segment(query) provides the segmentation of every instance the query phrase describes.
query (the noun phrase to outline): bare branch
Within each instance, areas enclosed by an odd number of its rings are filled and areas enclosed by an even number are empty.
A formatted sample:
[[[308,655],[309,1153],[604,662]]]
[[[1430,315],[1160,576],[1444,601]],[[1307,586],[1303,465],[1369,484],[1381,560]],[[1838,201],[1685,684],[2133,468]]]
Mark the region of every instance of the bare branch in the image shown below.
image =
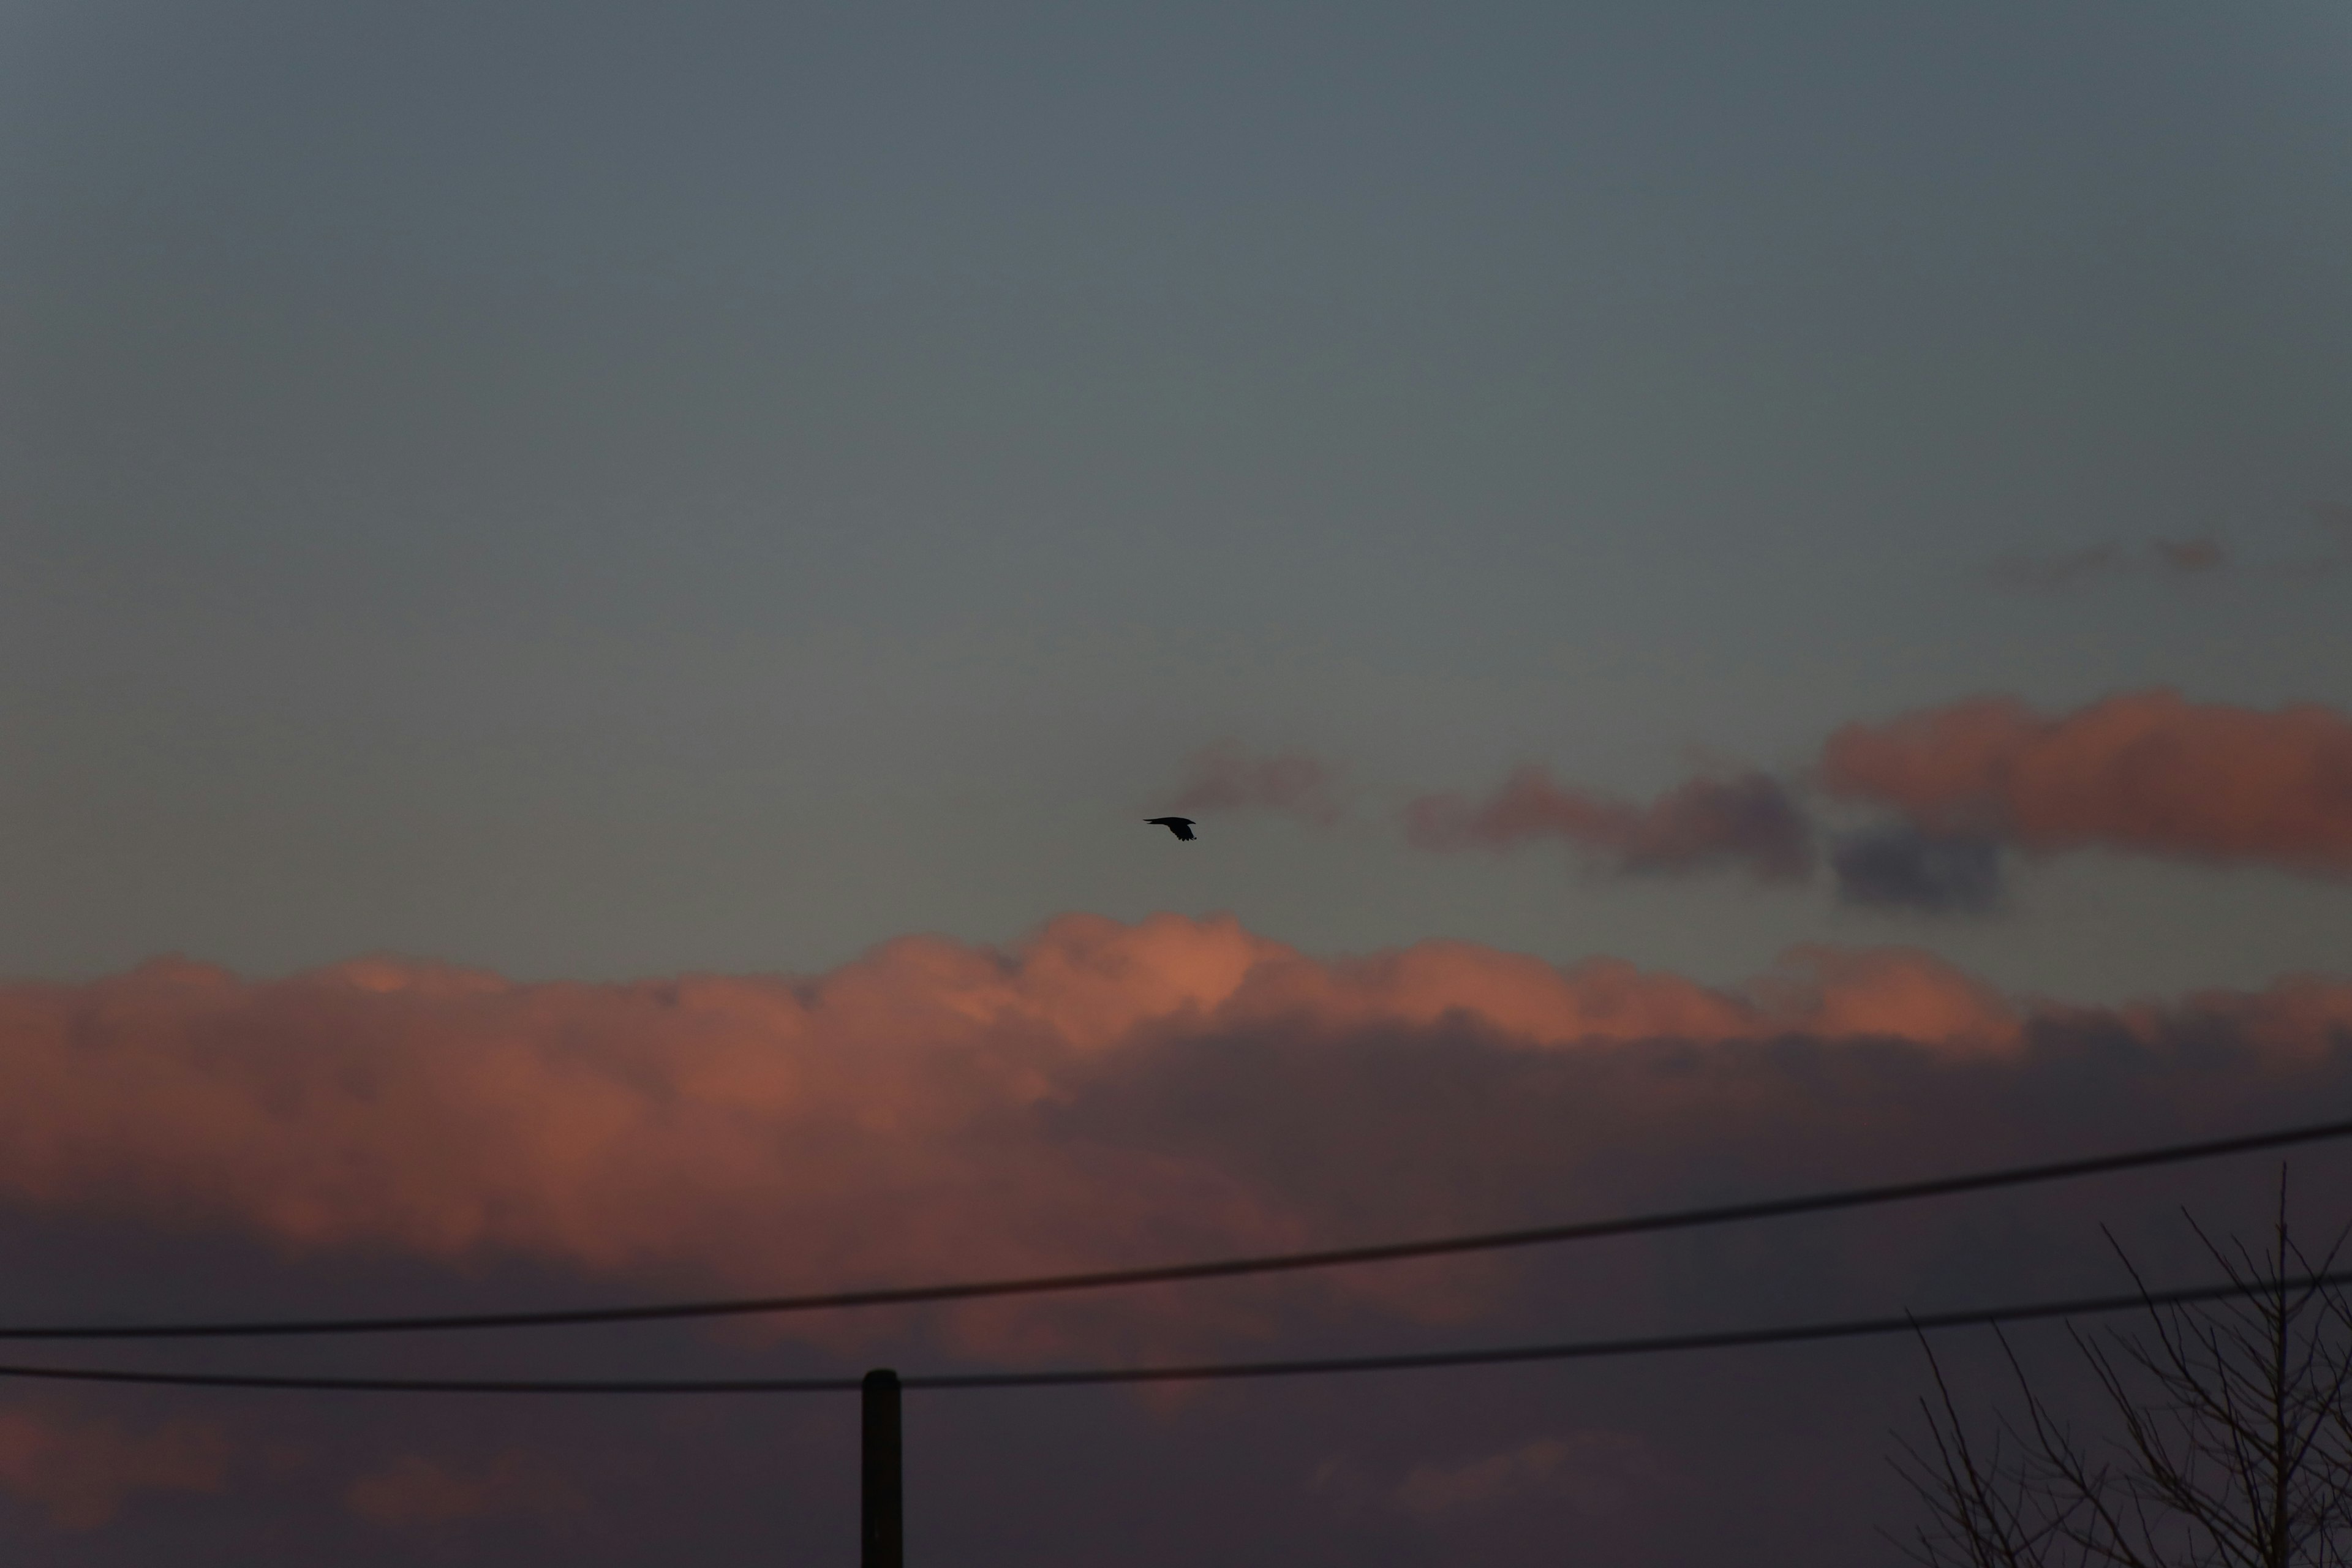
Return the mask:
[[[1927,1435],[1918,1445],[1899,1437],[1893,1466],[1927,1508],[1930,1521],[1898,1546],[1920,1568],[2352,1568],[2352,1302],[2339,1288],[2315,1282],[2352,1244],[2352,1225],[2334,1236],[2316,1266],[2292,1234],[2284,1167],[2269,1245],[2258,1252],[2239,1237],[2215,1237],[2184,1215],[2207,1258],[2244,1294],[2231,1300],[2162,1304],[2111,1231],[2102,1233],[2145,1305],[2137,1325],[2087,1331],[2066,1324],[2067,1340],[2096,1394],[2094,1426],[2080,1431],[2038,1388],[2007,1334],[1994,1331],[2011,1375],[2008,1408],[1996,1414],[1989,1444],[1972,1439],[1944,1368],[1922,1333],[1934,1394],[1919,1403]]]

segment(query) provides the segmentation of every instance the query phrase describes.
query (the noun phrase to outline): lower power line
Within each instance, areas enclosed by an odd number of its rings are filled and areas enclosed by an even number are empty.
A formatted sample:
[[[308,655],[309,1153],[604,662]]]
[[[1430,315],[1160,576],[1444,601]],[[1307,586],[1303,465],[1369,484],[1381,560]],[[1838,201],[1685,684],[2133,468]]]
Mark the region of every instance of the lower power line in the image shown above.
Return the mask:
[[[1632,1357],[1834,1341],[2101,1314],[2223,1300],[2279,1290],[2304,1291],[2352,1284],[2352,1268],[2288,1279],[2241,1282],[1938,1312],[1706,1332],[1381,1355],[1116,1368],[1086,1368],[997,1373],[904,1374],[899,1384],[910,1390],[1024,1389],[1329,1375]],[[273,1391],[494,1394],[789,1394],[856,1392],[864,1385],[862,1377],[692,1380],[579,1380],[355,1378],[152,1372],[97,1368],[0,1365],[0,1377],[87,1383]]]

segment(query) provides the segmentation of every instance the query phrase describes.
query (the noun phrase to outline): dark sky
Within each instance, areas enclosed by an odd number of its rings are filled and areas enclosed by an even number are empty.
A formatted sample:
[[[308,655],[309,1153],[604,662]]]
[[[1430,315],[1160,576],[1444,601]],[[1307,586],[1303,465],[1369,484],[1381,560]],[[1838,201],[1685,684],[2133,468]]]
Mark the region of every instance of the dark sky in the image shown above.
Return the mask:
[[[25,1],[0,6],[0,1317],[446,1308],[829,1286],[1388,1238],[1959,1169],[2342,1112],[2351,1018],[2352,19],[2331,4],[829,5]],[[1908,1506],[1882,1458],[1920,1383],[1916,1347],[1863,1345],[1611,1366],[1197,1391],[909,1396],[916,1561],[1860,1564]],[[0,1552],[39,1563],[846,1562],[854,1401],[518,1405],[0,1389]],[[841,1322],[409,1344],[118,1351],[146,1364],[852,1372],[1489,1342],[1947,1305],[2108,1285],[2100,1221],[2189,1277],[2179,1202],[2229,1224],[2260,1213],[2275,1170],[2259,1161],[2066,1193],[1487,1264]],[[2310,1223],[2342,1223],[2339,1159],[2308,1153]],[[1199,817],[1185,846],[1139,819]]]

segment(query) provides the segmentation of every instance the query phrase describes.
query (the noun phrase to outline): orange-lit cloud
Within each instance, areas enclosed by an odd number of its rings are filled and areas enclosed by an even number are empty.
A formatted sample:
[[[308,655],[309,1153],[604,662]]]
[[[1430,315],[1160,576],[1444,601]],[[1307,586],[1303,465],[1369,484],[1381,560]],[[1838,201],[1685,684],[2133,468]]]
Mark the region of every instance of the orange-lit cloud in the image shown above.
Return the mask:
[[[1228,742],[1203,749],[1192,758],[1184,781],[1168,805],[1169,811],[1182,814],[1255,809],[1289,813],[1323,826],[1336,823],[1342,815],[1334,771],[1319,759],[1302,752],[1257,756]]]
[[[1567,967],[1465,943],[1432,942],[1353,960],[1315,960],[1221,919],[1064,917],[1012,952],[908,938],[810,979],[706,975],[620,984],[518,984],[477,972],[377,960],[262,983],[180,963],[89,983],[0,987],[0,1202],[21,1209],[259,1236],[295,1254],[384,1249],[450,1262],[520,1256],[602,1275],[630,1271],[773,1290],[1134,1262],[1490,1223],[1539,1193],[1546,1213],[1604,1208],[1619,1189],[1580,1176],[1591,1151],[1625,1142],[1671,1164],[1766,1128],[1825,1130],[1822,1117],[1864,1117],[1864,1099],[1818,1100],[1813,1084],[1845,1062],[1914,1061],[1916,1072],[2022,1071],[2041,1031],[2059,1026],[2154,1044],[2195,1025],[2281,1064],[2313,1062],[2352,1036],[2352,984],[2313,979],[2137,1009],[2069,1011],[2015,1001],[1917,950],[1803,948],[1747,984],[1714,987],[1602,959]],[[1139,1352],[1170,1335],[1253,1331],[1255,1307],[1148,1292],[1111,1302],[974,1306],[939,1319],[951,1344],[993,1357]],[[1431,1280],[1402,1271],[1356,1271],[1315,1283],[1328,1297],[1426,1321],[1459,1321],[1493,1284],[1475,1268]],[[821,1337],[843,1331],[803,1318],[780,1331]]]
[[[28,1406],[0,1407],[0,1489],[39,1506],[53,1527],[71,1531],[91,1530],[112,1520],[131,1494],[145,1491],[210,1493],[223,1489],[228,1466],[228,1444],[219,1428],[208,1424],[180,1421],[142,1433],[111,1421],[65,1415]]]
[[[1626,873],[1672,873],[1737,865],[1762,880],[1793,880],[1810,875],[1813,856],[1811,828],[1802,810],[1780,781],[1761,773],[1692,779],[1641,805],[1561,785],[1541,766],[1520,767],[1484,802],[1474,805],[1457,795],[1428,795],[1412,802],[1406,812],[1406,835],[1422,847],[1443,850],[1479,847],[1503,849],[1531,839],[1555,837],[1571,842],[1609,868]]]
[[[2352,715],[2315,703],[2269,710],[2189,702],[2171,691],[2157,690],[2115,697],[2065,715],[2045,717],[2010,699],[1984,699],[1906,715],[1885,723],[1848,725],[1832,735],[1822,753],[1819,780],[1832,794],[1891,805],[1924,831],[1984,834],[2044,853],[2093,846],[2209,860],[2259,861],[2298,871],[2352,876]]]
[[[372,960],[277,981],[247,982],[210,967],[169,961],[88,984],[20,984],[0,989],[0,1193],[25,1204],[158,1208],[237,1223],[298,1247],[374,1241],[439,1258],[503,1248],[610,1268],[675,1255],[740,1258],[762,1271],[786,1266],[814,1233],[772,1223],[795,1214],[818,1227],[838,1194],[869,1187],[926,1192],[946,1206],[908,1215],[890,1239],[933,1258],[968,1250],[981,1232],[953,1213],[963,1192],[1045,1218],[1034,1242],[994,1234],[989,1245],[1037,1259],[1121,1237],[1132,1215],[1105,1213],[1064,1158],[1020,1136],[1024,1118],[1051,1110],[1098,1058],[1167,1035],[1270,1026],[1325,1032],[1465,1020],[1535,1049],[1658,1037],[1720,1040],[1847,1026],[1850,1016],[1937,1047],[2001,1043],[2016,1021],[1994,998],[1956,1013],[1948,999],[1968,984],[1921,954],[1805,959],[1754,996],[1601,961],[1567,970],[1497,951],[1435,942],[1363,960],[1323,963],[1245,931],[1233,921],[1157,917],[1136,925],[1072,915],[1011,955],[929,938],[905,938],[810,981],[703,975],[624,984],[519,984],[479,972]],[[1207,1173],[1159,1170],[1140,1156],[1124,1161],[1130,1188],[1215,1230],[1276,1237],[1286,1226],[1257,1197]],[[776,1237],[745,1258],[745,1235]]]

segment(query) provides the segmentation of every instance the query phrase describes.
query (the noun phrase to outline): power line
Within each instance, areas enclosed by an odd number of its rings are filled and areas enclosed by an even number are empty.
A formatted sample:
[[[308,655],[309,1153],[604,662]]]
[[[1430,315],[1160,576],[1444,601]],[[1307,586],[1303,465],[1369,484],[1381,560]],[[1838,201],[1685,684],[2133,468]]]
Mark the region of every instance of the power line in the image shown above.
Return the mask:
[[[0,1326],[0,1341],[250,1338],[562,1327],[803,1312],[1075,1291],[1361,1265],[1636,1235],[1861,1207],[2068,1179],[2352,1137],[2352,1121],[2338,1121],[2270,1131],[1930,1179],[1643,1215],[1375,1245],[1262,1255],[1120,1269],[782,1296],[487,1313],[95,1325],[80,1324]]]
[[[1345,1374],[1631,1357],[1715,1350],[1745,1349],[2095,1315],[2236,1298],[2280,1289],[2306,1290],[2352,1283],[2352,1268],[2280,1281],[2261,1280],[1958,1310],[1731,1331],[1381,1355],[1119,1368],[1085,1368],[1003,1373],[904,1374],[898,1379],[904,1388],[950,1391],[1067,1387]],[[579,1380],[352,1378],[145,1372],[110,1369],[0,1365],[0,1378],[264,1391],[503,1394],[676,1394],[841,1393],[862,1389],[863,1378],[677,1380]]]

